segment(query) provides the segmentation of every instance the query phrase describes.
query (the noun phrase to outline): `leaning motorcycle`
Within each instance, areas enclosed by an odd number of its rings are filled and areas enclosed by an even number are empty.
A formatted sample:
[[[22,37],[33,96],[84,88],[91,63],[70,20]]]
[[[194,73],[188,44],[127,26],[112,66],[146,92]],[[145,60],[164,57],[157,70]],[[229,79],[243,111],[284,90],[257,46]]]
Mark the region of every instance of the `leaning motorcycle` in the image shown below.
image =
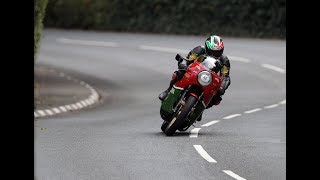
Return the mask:
[[[187,68],[185,73],[181,80],[177,81],[173,86],[169,92],[166,98],[161,102],[160,113],[161,118],[164,120],[161,126],[161,130],[168,136],[172,136],[177,130],[182,131],[186,131],[189,127],[195,123],[197,119],[203,112],[206,108],[212,98],[217,92],[221,84],[222,80],[218,73],[221,67],[221,65],[219,61],[209,56],[201,55]],[[177,54],[175,59],[178,61],[188,61],[188,59],[182,57],[181,55]]]

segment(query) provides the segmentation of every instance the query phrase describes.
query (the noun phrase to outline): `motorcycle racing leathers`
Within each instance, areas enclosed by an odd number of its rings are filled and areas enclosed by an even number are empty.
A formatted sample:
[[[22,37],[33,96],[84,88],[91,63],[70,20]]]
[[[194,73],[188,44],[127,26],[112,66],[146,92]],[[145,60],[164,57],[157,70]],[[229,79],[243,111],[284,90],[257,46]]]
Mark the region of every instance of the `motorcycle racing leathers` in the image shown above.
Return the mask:
[[[198,56],[206,54],[205,49],[203,46],[197,46],[190,51],[186,58],[190,61],[179,61],[178,64],[178,70],[174,72],[168,89],[159,95],[159,99],[163,101],[167,95],[169,91],[176,82],[181,79],[186,71],[187,67],[194,62],[194,61]],[[215,94],[206,108],[207,109],[213,106],[213,105],[217,105],[221,102],[222,98],[221,97],[225,92],[225,90],[230,86],[231,82],[229,74],[230,68],[230,63],[228,58],[226,55],[222,54],[219,58],[215,58],[221,63],[220,76],[222,77],[222,81],[221,86],[216,95]],[[197,120],[200,121],[202,116]]]

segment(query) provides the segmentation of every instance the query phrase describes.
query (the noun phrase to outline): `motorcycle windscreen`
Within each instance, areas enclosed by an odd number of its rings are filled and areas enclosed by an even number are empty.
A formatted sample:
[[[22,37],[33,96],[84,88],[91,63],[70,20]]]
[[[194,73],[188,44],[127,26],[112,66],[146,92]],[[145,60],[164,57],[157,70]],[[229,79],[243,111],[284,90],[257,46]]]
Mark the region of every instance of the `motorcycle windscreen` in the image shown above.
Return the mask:
[[[202,65],[215,72],[216,73],[218,73],[219,69],[220,71],[221,66],[219,61],[214,58],[213,58],[209,56],[204,56],[203,58],[199,59],[199,63],[200,61]]]

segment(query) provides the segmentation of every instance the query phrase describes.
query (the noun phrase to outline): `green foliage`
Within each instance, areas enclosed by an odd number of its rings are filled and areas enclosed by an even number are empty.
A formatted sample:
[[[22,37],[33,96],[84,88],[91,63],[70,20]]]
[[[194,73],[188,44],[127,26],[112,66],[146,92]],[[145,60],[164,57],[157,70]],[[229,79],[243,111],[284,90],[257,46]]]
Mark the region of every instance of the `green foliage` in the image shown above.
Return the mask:
[[[48,2],[48,0],[35,0],[34,3],[34,39],[34,58],[36,57],[40,44],[41,34],[43,27],[43,18],[44,20],[46,6]]]
[[[210,1],[202,0],[50,0],[48,6],[47,15],[45,21],[46,26],[68,28],[94,29],[123,31],[183,34],[206,35],[214,33],[226,36],[264,37],[286,38],[286,0],[280,0],[215,0]]]

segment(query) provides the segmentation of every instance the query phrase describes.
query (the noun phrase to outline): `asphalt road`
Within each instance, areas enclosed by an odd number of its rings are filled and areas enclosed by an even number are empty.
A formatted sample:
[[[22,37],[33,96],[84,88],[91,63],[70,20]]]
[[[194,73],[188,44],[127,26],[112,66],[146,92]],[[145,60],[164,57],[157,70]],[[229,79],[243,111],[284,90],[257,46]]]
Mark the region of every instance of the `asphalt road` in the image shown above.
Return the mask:
[[[231,85],[224,96],[221,104],[205,111],[202,121],[197,123],[186,132],[178,132],[172,137],[165,136],[160,129],[162,121],[159,115],[160,102],[157,97],[168,85],[172,72],[176,69],[177,63],[174,59],[176,52],[186,56],[187,51],[198,45],[202,45],[206,37],[142,34],[71,31],[47,29],[41,42],[40,52],[37,60],[38,64],[52,67],[63,71],[92,85],[102,97],[102,102],[94,107],[61,115],[37,119],[35,123],[35,178],[40,179],[135,179],[143,180],[158,179],[240,179],[279,180],[286,179],[286,77],[286,41],[229,38],[225,37],[225,54],[229,56],[231,64]],[[201,128],[195,136],[191,137],[190,131],[194,128]],[[201,125],[217,120],[209,126]],[[195,148],[204,148],[201,152]]]

